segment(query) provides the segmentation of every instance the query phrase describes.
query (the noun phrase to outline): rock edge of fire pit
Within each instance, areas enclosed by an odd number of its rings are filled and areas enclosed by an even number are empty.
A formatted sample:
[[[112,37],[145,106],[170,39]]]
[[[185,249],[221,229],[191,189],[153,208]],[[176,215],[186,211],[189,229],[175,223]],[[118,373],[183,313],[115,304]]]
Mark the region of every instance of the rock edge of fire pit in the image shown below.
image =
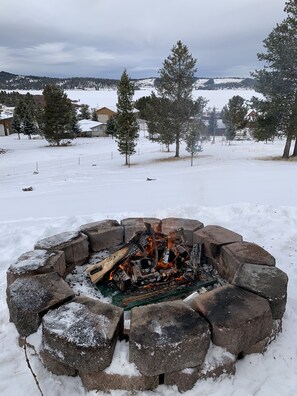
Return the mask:
[[[54,235],[36,242],[34,251],[24,253],[7,270],[7,301],[10,317],[21,337],[26,337],[36,332],[42,322],[42,347],[37,353],[46,368],[57,375],[80,375],[86,390],[106,391],[118,388],[129,391],[154,390],[159,384],[176,385],[180,392],[191,389],[197,380],[235,374],[236,359],[250,353],[264,353],[267,347],[280,331],[287,298],[288,276],[275,266],[275,259],[260,246],[243,240],[241,235],[217,225],[203,225],[199,220],[176,218],[159,219],[153,218],[127,218],[119,222],[110,219],[82,225],[78,231]],[[167,233],[183,227],[189,247],[198,243],[207,261],[224,280],[226,284],[184,300],[163,302],[131,309],[130,336],[124,333],[123,309],[85,296],[76,296],[64,279],[72,269],[85,263],[93,252],[111,248],[116,244],[121,245],[137,232],[145,229],[145,223],[149,223],[155,231]],[[124,345],[129,337],[127,347],[115,352],[115,344]],[[41,305],[39,300],[41,294],[44,301]]]

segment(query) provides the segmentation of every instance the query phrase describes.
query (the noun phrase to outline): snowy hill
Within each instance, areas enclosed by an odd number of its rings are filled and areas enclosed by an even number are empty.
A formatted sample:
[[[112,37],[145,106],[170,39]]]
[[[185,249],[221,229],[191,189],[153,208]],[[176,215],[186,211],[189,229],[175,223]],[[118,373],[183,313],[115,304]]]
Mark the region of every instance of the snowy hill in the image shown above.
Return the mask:
[[[46,84],[51,83],[59,84],[65,90],[73,89],[92,90],[112,89],[115,90],[120,80],[113,79],[86,77],[58,78],[18,75],[2,71],[0,73],[0,89],[11,90],[42,90]],[[195,85],[195,89],[205,89],[209,90],[224,89],[250,89],[254,88],[253,79],[248,78],[226,77],[220,78],[197,78]],[[132,79],[137,90],[148,89],[154,89],[158,83],[158,78],[154,77],[148,77],[150,78],[136,79]]]

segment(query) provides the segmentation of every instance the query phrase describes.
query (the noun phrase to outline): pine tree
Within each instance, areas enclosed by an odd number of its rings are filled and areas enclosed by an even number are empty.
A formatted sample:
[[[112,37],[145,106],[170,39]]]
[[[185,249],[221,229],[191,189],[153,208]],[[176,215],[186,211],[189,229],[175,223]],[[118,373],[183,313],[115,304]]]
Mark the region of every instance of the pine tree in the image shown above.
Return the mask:
[[[22,131],[23,129],[23,134],[28,136],[29,139],[31,139],[31,135],[35,133],[36,131],[36,126],[33,119],[32,115],[28,114],[25,118],[23,122],[23,126]]]
[[[18,134],[18,139],[20,139],[20,133],[22,133],[22,128],[20,118],[14,111],[14,114],[12,122],[12,130],[13,132]]]
[[[45,88],[43,92],[46,104],[44,110],[44,136],[46,140],[50,143],[58,146],[64,141],[68,142],[74,138],[73,131],[73,116],[71,102],[67,97],[62,88],[53,84],[48,84]]]
[[[170,151],[170,147],[175,141],[175,132],[174,115],[170,113],[172,112],[171,102],[166,98],[157,97],[153,92],[152,94],[146,108],[146,115],[149,135],[148,136],[149,140],[160,143],[166,147],[168,152]],[[165,113],[166,117],[163,117]]]
[[[130,165],[130,156],[135,153],[136,142],[139,136],[138,130],[138,126],[133,110],[134,109],[133,102],[134,88],[133,84],[130,80],[125,69],[121,77],[120,82],[118,86],[117,93],[118,97],[117,108],[117,116],[116,135],[116,139],[118,146],[118,150],[120,154],[125,155],[125,165]]]
[[[236,135],[236,131],[243,129],[246,125],[247,121],[246,117],[248,112],[248,108],[245,103],[245,100],[240,96],[236,95],[229,99],[228,104],[224,106],[221,113],[222,119],[226,126],[226,137],[228,141],[234,140]]]
[[[92,109],[91,120],[94,121],[98,121],[96,110],[95,108]]]
[[[215,107],[214,107],[210,114],[208,125],[208,127],[209,135],[213,136],[213,144],[215,139],[215,134],[218,124],[217,119],[217,115]]]
[[[283,153],[284,158],[289,158],[291,144],[294,138],[296,139],[293,155],[297,155],[297,70],[296,66],[297,62],[297,0],[290,0],[285,3],[284,10],[288,15],[281,23],[277,25],[263,42],[265,52],[257,54],[259,60],[265,62],[264,69],[254,71],[253,75],[256,81],[256,90],[264,96],[263,100],[254,101],[254,105],[262,120],[271,120],[269,115],[271,111],[275,112],[272,135],[279,133],[286,135],[286,141]]]
[[[80,113],[78,117],[79,120],[86,119],[90,119],[91,117],[91,115],[89,107],[87,104],[82,104],[80,108]]]
[[[112,116],[107,120],[106,127],[106,133],[112,137],[113,139],[115,135],[116,136],[117,131],[117,127],[116,116]]]
[[[200,131],[201,123],[200,119],[199,121],[192,119],[189,123],[188,131],[187,132],[185,136],[186,148],[186,149],[191,155],[191,166],[193,166],[193,159],[195,154],[202,151],[202,147],[200,139]]]
[[[160,80],[157,89],[160,96],[164,99],[168,99],[171,103],[171,111],[163,116],[172,122],[175,139],[175,156],[179,158],[180,147],[180,143],[184,136],[187,124],[189,121],[190,117],[195,115],[194,113],[198,106],[193,104],[192,93],[195,80],[194,75],[196,71],[196,61],[189,52],[188,48],[179,40],[176,45],[172,47],[171,54],[164,60],[162,69],[160,71]]]

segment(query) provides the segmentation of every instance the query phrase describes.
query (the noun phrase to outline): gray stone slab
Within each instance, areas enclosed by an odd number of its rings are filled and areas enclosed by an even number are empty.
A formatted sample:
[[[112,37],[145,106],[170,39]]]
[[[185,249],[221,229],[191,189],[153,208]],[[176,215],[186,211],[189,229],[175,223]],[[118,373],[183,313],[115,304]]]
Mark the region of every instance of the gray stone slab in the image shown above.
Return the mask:
[[[273,256],[268,252],[264,249],[258,245],[254,243],[244,241],[244,242],[233,243],[229,245],[222,247],[221,252],[218,268],[217,268],[220,275],[226,279],[231,282],[236,273],[242,264],[254,264],[263,265],[271,267],[275,267],[275,260]]]
[[[90,245],[90,250],[96,252],[123,244],[124,240],[124,227],[119,224],[116,220],[110,220],[106,220],[85,224],[80,227],[81,231],[88,236]]]
[[[167,235],[171,232],[175,231],[182,228],[184,230],[184,234],[186,239],[186,243],[190,246],[193,246],[193,232],[200,229],[204,227],[203,223],[197,220],[192,219],[176,218],[172,218],[174,217],[170,218],[166,218],[162,220],[162,233],[166,234]]]
[[[78,371],[72,367],[63,363],[52,357],[52,355],[45,350],[41,350],[39,354],[41,360],[44,366],[51,372],[56,375],[76,376],[78,373]]]
[[[35,251],[30,251],[23,254],[18,258],[16,262],[11,265],[10,266],[7,271],[7,284],[9,285],[14,282],[17,278],[21,277],[25,277],[44,273],[57,272],[60,276],[64,276],[66,268],[65,257],[63,251],[54,251],[50,252],[46,250],[33,250]]]
[[[87,235],[80,232],[65,232],[40,240],[35,244],[34,249],[43,249],[51,251],[58,250],[64,251],[65,256],[66,268],[66,274],[70,273],[76,265],[81,265],[85,263],[89,256],[89,244]]]
[[[223,286],[198,296],[190,302],[191,307],[205,317],[210,324],[212,329],[212,340],[214,344],[220,346],[236,356],[271,334],[272,328],[272,314],[269,304],[267,300],[255,294],[234,286]]]
[[[97,300],[81,296],[83,297],[76,297],[73,301],[47,313],[43,318],[42,323],[42,331],[43,349],[55,359],[66,365],[83,372],[97,371],[103,370],[110,365],[117,340],[123,328],[123,310],[110,304],[103,303]]]
[[[162,374],[167,372],[178,371],[190,367],[196,367],[203,363],[210,341],[210,333],[209,326],[205,319],[195,312],[181,301],[174,301],[150,305],[132,309],[131,316],[131,320],[129,346],[129,358],[130,362],[134,363],[138,369],[143,375],[150,376]]]
[[[148,377],[141,374],[129,374],[125,367],[121,367],[122,371],[121,373],[111,373],[106,371],[88,372],[83,372],[79,373],[83,384],[87,391],[91,391],[93,390],[107,392],[109,393],[112,390],[124,390],[133,393],[133,394],[138,391],[153,390],[159,385],[159,376],[154,376]]]
[[[74,297],[74,294],[72,290],[64,280],[55,272],[53,273],[43,274],[34,276],[16,279],[7,289],[7,302],[10,314],[10,319],[15,325],[20,335],[27,336],[37,331],[43,315],[51,308],[60,305]]]
[[[136,232],[140,231],[144,231],[146,230],[145,223],[146,223],[150,224],[154,231],[160,231],[161,229],[161,220],[157,218],[154,218],[145,217],[141,218],[128,218],[124,219],[121,221],[121,225],[124,226],[124,241],[125,243],[129,242],[132,237],[134,236]]]
[[[238,242],[242,241],[242,236],[232,231],[220,226],[216,225],[208,225],[203,228],[193,232],[193,244],[199,243],[203,245],[203,249],[205,256],[215,261],[217,261],[219,257],[220,251],[223,246],[231,243]]]
[[[252,264],[242,264],[233,279],[232,283],[237,286],[241,287],[265,298],[268,300],[271,308],[273,319],[281,319],[285,311],[287,296],[287,290],[288,276],[277,267],[270,267],[262,265]]]
[[[205,360],[202,366],[192,368],[188,368],[180,371],[168,373],[164,374],[164,381],[165,385],[177,385],[179,392],[184,392],[192,389],[195,384],[198,380],[212,379],[216,379],[222,376],[231,376],[235,374],[236,370],[236,357],[223,349],[212,344],[211,344],[206,356]]]

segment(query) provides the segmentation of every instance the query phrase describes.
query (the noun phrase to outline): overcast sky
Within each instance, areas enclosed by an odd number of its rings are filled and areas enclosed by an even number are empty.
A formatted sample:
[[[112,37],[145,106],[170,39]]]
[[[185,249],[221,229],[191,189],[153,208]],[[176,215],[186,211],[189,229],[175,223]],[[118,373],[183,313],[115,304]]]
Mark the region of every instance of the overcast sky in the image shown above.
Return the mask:
[[[286,17],[283,11],[285,0],[0,0],[0,70],[18,74],[61,77],[82,76],[120,78],[125,67],[130,77],[135,78],[157,76],[164,60],[169,54],[174,44],[179,40],[188,46],[189,50],[197,60],[197,76],[208,77],[233,76],[248,77],[250,72],[264,65],[258,63],[256,54],[263,49],[262,42],[274,27]]]

